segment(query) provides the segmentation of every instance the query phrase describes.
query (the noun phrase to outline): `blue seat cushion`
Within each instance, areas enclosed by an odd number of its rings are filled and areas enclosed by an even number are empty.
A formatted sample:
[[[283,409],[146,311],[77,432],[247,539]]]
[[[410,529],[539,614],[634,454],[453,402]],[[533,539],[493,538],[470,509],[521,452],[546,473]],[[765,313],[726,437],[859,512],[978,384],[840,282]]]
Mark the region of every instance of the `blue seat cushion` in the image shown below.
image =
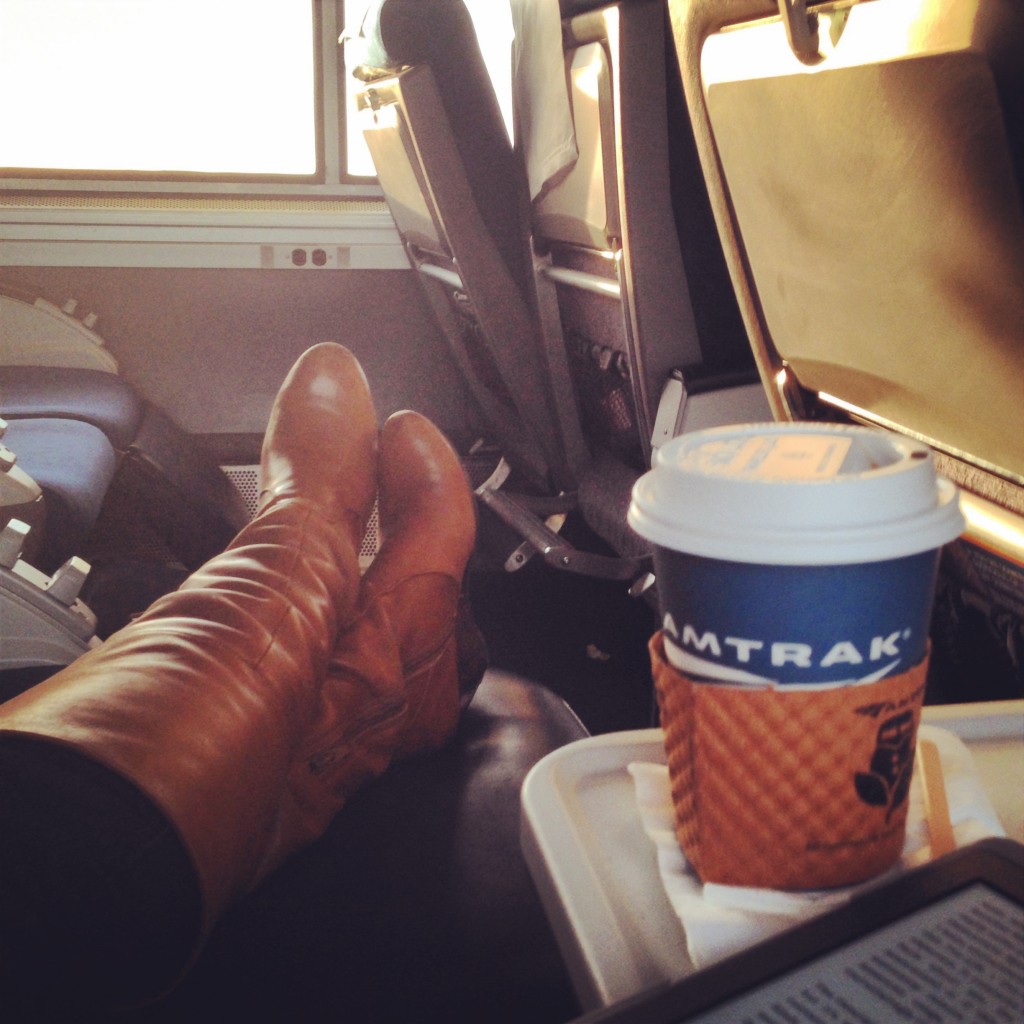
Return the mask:
[[[80,368],[14,365],[0,367],[0,417],[9,420],[30,418],[69,419],[91,424],[103,432],[116,450],[125,451],[136,438],[143,418],[144,403],[122,378],[105,371]]]
[[[73,555],[80,553],[86,537],[96,521],[118,464],[118,456],[105,433],[96,426],[78,420],[41,417],[10,421],[3,442],[17,457],[17,464],[38,483],[43,492],[45,513],[37,565],[44,572],[51,572]]]

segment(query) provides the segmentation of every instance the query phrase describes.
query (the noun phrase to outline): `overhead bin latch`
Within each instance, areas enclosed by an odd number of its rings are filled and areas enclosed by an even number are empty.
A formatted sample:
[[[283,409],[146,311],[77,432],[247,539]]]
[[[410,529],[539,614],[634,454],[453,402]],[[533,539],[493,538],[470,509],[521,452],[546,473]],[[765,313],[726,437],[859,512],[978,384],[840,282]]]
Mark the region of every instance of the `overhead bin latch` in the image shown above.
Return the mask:
[[[795,56],[805,65],[816,65],[824,58],[820,45],[818,15],[807,11],[807,0],[777,0],[781,17],[785,26],[788,42]]]

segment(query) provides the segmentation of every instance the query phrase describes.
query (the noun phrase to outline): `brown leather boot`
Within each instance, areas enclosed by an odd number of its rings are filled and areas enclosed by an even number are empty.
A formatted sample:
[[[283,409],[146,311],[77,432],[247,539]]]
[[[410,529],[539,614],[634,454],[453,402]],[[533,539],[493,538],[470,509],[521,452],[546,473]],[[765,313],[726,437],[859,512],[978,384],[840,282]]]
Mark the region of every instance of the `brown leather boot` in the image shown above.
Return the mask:
[[[290,773],[291,815],[273,859],[276,863],[323,831],[332,816],[355,788],[383,772],[392,761],[440,747],[454,734],[463,700],[460,684],[460,653],[463,681],[469,672],[475,684],[483,670],[482,642],[460,599],[462,577],[475,541],[474,499],[458,458],[439,431],[419,413],[400,412],[387,419],[380,440],[379,497],[382,549],[363,579],[357,619],[338,639],[322,692],[320,710]],[[469,652],[476,652],[475,665],[466,665]]]
[[[383,548],[364,580],[360,603],[365,615],[386,617],[401,660],[406,707],[395,759],[436,749],[451,738],[457,723],[461,702],[457,642],[457,628],[467,633],[474,628],[460,599],[463,575],[475,543],[476,529],[474,500],[459,459],[437,429],[428,420],[411,411],[391,416],[382,432],[379,481]]]
[[[252,886],[276,843],[287,772],[319,709],[320,688],[336,636],[352,619],[358,595],[358,548],[376,490],[376,416],[361,368],[349,352],[329,343],[310,349],[296,363],[276,398],[263,451],[264,494],[261,511],[226,549],[139,618],[57,675],[0,708],[0,733],[27,735],[62,744],[114,770],[149,797],[175,827],[192,860],[202,891],[204,933],[231,899]]]

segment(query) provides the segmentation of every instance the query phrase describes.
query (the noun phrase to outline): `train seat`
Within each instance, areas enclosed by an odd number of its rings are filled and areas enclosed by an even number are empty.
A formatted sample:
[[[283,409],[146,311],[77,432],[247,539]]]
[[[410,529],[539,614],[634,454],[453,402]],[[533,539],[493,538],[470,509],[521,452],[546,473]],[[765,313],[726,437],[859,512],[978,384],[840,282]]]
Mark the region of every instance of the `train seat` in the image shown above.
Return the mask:
[[[460,2],[410,3],[405,0],[378,0],[368,11],[363,30],[364,62],[356,73],[365,82],[358,95],[360,122],[398,230],[432,309],[489,432],[526,484],[542,492],[572,492],[585,455],[557,321],[537,291],[529,240],[529,198],[525,170],[508,137],[466,7]]]
[[[564,64],[579,155],[577,162],[535,199],[533,213],[534,244],[547,258],[540,271],[556,283],[561,316],[588,436],[601,436],[604,446],[635,471],[646,468],[657,445],[679,430],[692,428],[682,408],[700,401],[705,407],[700,427],[766,417],[769,413],[731,290],[695,152],[688,144],[685,122],[667,134],[665,124],[682,98],[663,4],[652,0],[627,3],[562,3]],[[680,406],[663,410],[674,399]]]
[[[557,533],[567,514],[579,511],[579,495],[602,490],[583,483],[594,478],[599,464],[580,424],[578,386],[571,373],[554,282],[539,273],[531,235],[530,182],[522,152],[511,143],[467,7],[460,3],[410,4],[401,0],[384,0],[372,6],[363,31],[367,44],[360,103],[363,129],[399,231],[443,329],[507,465],[477,491],[481,499],[523,541],[505,565],[516,569],[538,552],[553,566],[626,580],[640,575],[642,555],[617,552],[612,556],[576,549]],[[589,526],[613,517],[597,516]]]
[[[672,154],[665,132],[669,97],[666,14],[661,2],[574,5],[564,12],[554,0],[521,0],[511,6],[517,37],[509,65],[516,148],[509,144],[488,69],[482,67],[481,43],[461,3],[411,4],[404,0],[378,0],[364,25],[367,59],[378,66],[361,71],[363,129],[412,264],[435,295],[447,286],[450,303],[438,315],[448,335],[462,333],[461,362],[471,380],[485,362],[497,371],[475,391],[514,470],[524,462],[519,440],[531,437],[556,491],[572,495],[563,508],[527,501],[499,481],[478,490],[481,499],[526,541],[506,564],[515,568],[539,550],[550,564],[598,576],[641,581],[648,549],[620,523],[633,482],[649,463],[658,422],[677,430],[686,397],[714,388],[717,422],[762,418],[770,413],[737,312],[733,331],[701,337],[674,215]],[[610,562],[561,542],[546,516],[574,511],[616,555]],[[550,82],[568,82],[561,105],[550,101]],[[665,390],[678,401],[668,416],[660,414]],[[501,286],[502,268],[529,273]],[[694,262],[703,285],[707,263],[701,252]],[[566,141],[565,121],[575,133],[574,159]],[[721,288],[699,305],[720,307]],[[709,215],[702,231],[718,243]],[[502,230],[490,229],[501,211]]]
[[[122,377],[101,370],[62,366],[0,365],[0,415],[17,427],[18,436],[28,445],[39,432],[26,425],[35,420],[58,420],[86,424],[102,432],[119,458],[119,476],[145,474],[155,486],[161,479],[177,490],[202,523],[190,539],[183,535],[177,543],[184,547],[182,562],[191,569],[224,545],[243,524],[246,516],[240,496],[223,473],[167,414],[140,396]],[[112,481],[97,477],[97,486],[109,486]]]
[[[23,556],[42,573],[52,573],[74,554],[85,559],[92,567],[82,597],[97,610],[100,635],[107,635],[215,553],[222,549],[249,517],[242,498],[225,474],[185,431],[114,372],[90,367],[17,364],[0,366],[0,415],[8,424],[3,444],[17,457],[17,465],[39,485],[44,496]]]
[[[254,1020],[480,1021],[561,1024],[580,1012],[571,983],[520,847],[519,791],[529,769],[550,751],[588,735],[574,712],[549,690],[517,674],[488,669],[451,742],[440,751],[402,762],[352,796],[321,838],[287,862],[222,918],[184,981],[156,1003],[116,1014],[121,1024],[176,1024],[183,1021]],[[0,673],[0,702],[20,691]],[[18,679],[32,685],[41,678],[23,673]]]

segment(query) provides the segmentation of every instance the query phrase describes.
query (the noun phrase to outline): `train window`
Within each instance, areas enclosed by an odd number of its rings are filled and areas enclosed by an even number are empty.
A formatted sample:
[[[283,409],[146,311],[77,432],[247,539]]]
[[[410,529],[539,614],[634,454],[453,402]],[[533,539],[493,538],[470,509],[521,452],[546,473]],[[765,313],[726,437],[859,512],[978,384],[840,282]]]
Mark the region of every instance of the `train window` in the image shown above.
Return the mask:
[[[345,76],[338,65],[337,37],[342,17],[359,14],[366,0],[308,0],[71,0],[0,0],[0,93],[8,99],[0,108],[0,165],[6,177],[148,181],[252,181],[308,183],[326,186],[373,175],[372,163],[360,158],[361,139],[344,131]]]

